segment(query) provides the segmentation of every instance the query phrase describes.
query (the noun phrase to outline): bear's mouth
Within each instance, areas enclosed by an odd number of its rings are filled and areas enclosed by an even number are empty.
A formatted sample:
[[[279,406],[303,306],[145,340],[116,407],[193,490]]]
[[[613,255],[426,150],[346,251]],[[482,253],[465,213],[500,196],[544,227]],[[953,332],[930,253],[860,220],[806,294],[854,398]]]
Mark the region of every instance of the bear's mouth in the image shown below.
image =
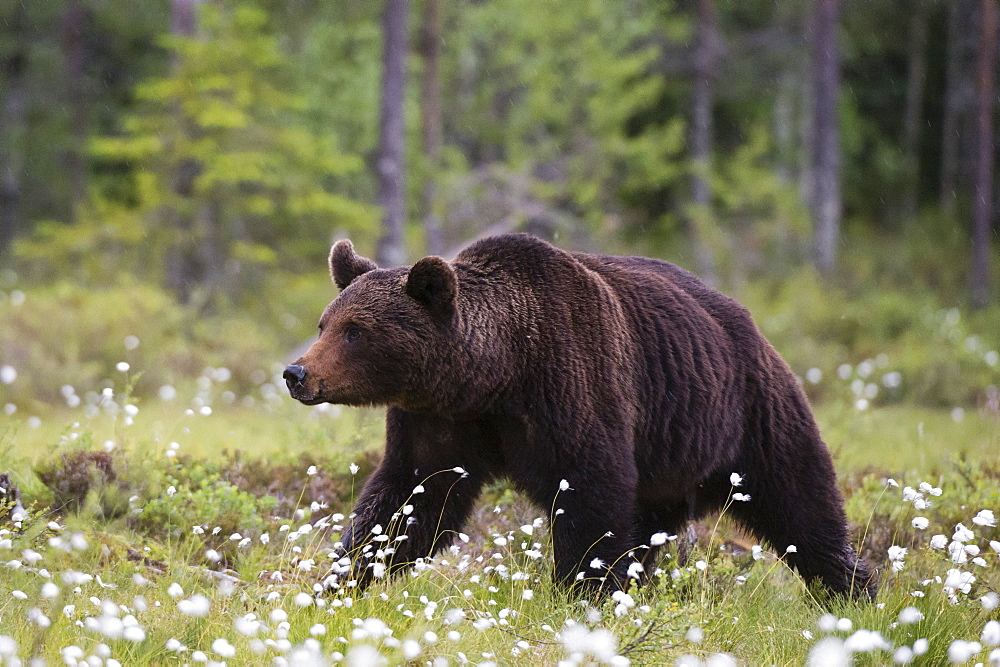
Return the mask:
[[[319,397],[313,396],[297,396],[293,395],[292,397],[296,400],[303,404],[308,406],[312,406],[327,402],[323,399]]]

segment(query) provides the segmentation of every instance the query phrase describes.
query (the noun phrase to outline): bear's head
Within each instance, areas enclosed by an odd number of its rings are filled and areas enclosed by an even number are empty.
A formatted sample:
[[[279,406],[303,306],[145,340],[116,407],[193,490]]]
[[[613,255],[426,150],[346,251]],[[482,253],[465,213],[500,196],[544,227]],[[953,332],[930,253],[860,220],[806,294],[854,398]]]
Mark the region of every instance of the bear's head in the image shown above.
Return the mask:
[[[425,257],[410,267],[380,270],[372,260],[359,256],[349,240],[341,240],[331,248],[329,263],[332,280],[341,291],[338,297],[327,306],[319,321],[319,338],[302,357],[286,368],[284,377],[292,397],[306,404],[333,403],[349,405],[393,405],[414,409],[429,408],[430,397],[440,396],[447,372],[449,350],[454,346],[458,320],[458,281],[453,268],[440,257]]]

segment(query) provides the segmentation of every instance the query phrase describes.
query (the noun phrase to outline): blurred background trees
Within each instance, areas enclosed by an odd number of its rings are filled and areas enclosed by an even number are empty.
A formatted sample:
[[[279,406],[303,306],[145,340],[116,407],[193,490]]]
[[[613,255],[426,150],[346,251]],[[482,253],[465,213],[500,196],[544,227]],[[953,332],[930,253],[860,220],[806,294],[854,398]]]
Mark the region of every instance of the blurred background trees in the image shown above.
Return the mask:
[[[724,287],[759,277],[784,278],[810,266],[837,285],[922,285],[979,308],[996,302],[995,180],[996,0],[814,0],[806,2],[699,0],[529,0],[244,1],[224,0],[38,0],[0,3],[0,265],[31,281],[71,280],[91,287],[116,283],[125,276],[169,289],[179,302],[214,311],[251,302],[267,282],[320,268],[332,238],[347,234],[385,265],[408,262],[428,252],[449,253],[479,235],[514,230],[531,231],[571,247],[653,254],[684,264]]]

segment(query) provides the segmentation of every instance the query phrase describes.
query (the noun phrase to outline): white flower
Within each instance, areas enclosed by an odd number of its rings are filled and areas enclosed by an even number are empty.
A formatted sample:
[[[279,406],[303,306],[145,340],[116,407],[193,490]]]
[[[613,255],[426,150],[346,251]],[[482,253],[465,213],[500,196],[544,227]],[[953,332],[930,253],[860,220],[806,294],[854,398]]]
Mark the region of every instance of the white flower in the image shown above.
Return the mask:
[[[627,576],[635,579],[639,579],[644,569],[641,563],[637,562],[632,562],[629,566],[627,570]]]
[[[887,640],[878,632],[864,629],[860,629],[845,640],[844,645],[845,649],[851,652],[869,652],[877,650],[890,650],[891,646]]]
[[[698,644],[702,642],[704,637],[704,633],[702,629],[696,626],[691,626],[686,634],[686,638],[689,642],[693,643]]]
[[[995,552],[1000,553],[1000,541],[998,541],[994,540],[989,542],[990,546]]]
[[[604,562],[599,558],[594,558],[590,563],[589,567],[592,569],[600,569],[604,566]]]
[[[224,638],[218,638],[212,642],[212,650],[224,658],[231,658],[235,656],[236,652],[235,647]]]
[[[966,662],[983,649],[979,642],[975,642],[960,640],[954,640],[949,647],[948,652],[949,662],[956,664],[960,664]]]
[[[942,534],[936,534],[930,539],[929,546],[934,549],[943,549],[947,546],[948,542],[947,537]]]
[[[981,637],[982,643],[987,646],[996,646],[1000,645],[1000,622],[995,620],[991,620],[984,626]]]
[[[751,550],[752,556],[755,561],[760,560],[764,558],[764,552],[763,548],[759,545],[752,545]]]
[[[130,625],[132,626],[125,627],[122,633],[122,637],[127,640],[136,643],[144,641],[146,637],[144,630],[137,625]]]
[[[952,540],[960,542],[967,542],[971,540],[975,537],[974,532],[970,529],[966,528],[962,523],[956,525]]]
[[[314,465],[310,465],[307,469],[307,475],[312,476],[316,475],[318,471],[317,467]]]
[[[911,523],[913,527],[919,530],[925,530],[929,525],[929,521],[927,518],[918,516],[913,519]]]
[[[413,489],[412,494],[414,495],[421,494],[425,492],[425,487],[421,484],[419,484]]]
[[[980,598],[980,601],[983,607],[987,611],[991,611],[999,606],[1000,606],[1000,596],[995,592],[989,592]]]
[[[178,583],[174,582],[168,588],[167,592],[170,597],[175,598],[182,596],[184,592],[182,588]]]
[[[900,646],[893,652],[893,662],[896,664],[908,664],[912,662],[914,655],[914,651],[908,646]]]
[[[659,532],[652,535],[650,539],[650,546],[659,546],[663,544],[670,539],[666,532]]]
[[[7,385],[13,384],[17,377],[17,370],[13,367],[9,365],[0,366],[0,382]]]
[[[733,500],[741,502],[747,502],[751,500],[751,494],[745,494],[736,492],[732,496]]]
[[[919,622],[925,618],[924,614],[917,608],[912,606],[908,606],[901,611],[898,617],[899,624],[911,624]]]
[[[733,487],[741,486],[743,478],[739,473],[733,472],[730,476],[730,482]]]
[[[993,511],[986,509],[987,510],[982,510],[972,519],[973,523],[982,526],[995,527],[997,524]]]
[[[130,368],[130,363],[122,361],[116,364],[116,369],[120,372],[127,372]]]
[[[261,623],[255,618],[253,614],[246,614],[248,615],[238,617],[234,622],[234,625],[237,631],[242,635],[249,637],[255,636],[261,630]]]
[[[352,475],[356,475],[360,468],[357,464],[352,462],[349,466],[349,470]]]
[[[845,647],[843,641],[836,637],[827,637],[815,643],[810,650],[806,662],[809,667],[821,667],[847,666],[851,664],[851,657],[849,652]]]
[[[975,582],[976,577],[970,573],[957,569],[949,569],[944,584],[944,589],[946,593],[953,594],[958,591],[968,594],[971,589],[971,585]]]
[[[889,547],[888,552],[888,558],[892,563],[892,569],[895,571],[901,571],[904,566],[904,559],[907,553],[907,549],[899,546],[894,545]]]
[[[786,548],[786,552],[789,553],[796,553],[797,549],[796,545],[791,544],[793,545],[788,545]]]
[[[566,491],[570,489],[569,483],[566,479],[562,479],[559,483],[559,490],[562,491]]]
[[[418,657],[421,653],[420,643],[413,639],[408,639],[403,641],[402,645],[402,649],[404,660],[411,661]]]
[[[195,617],[203,617],[207,616],[210,610],[210,602],[208,598],[199,594],[195,594],[189,599],[181,600],[178,604],[178,611],[185,615]]]

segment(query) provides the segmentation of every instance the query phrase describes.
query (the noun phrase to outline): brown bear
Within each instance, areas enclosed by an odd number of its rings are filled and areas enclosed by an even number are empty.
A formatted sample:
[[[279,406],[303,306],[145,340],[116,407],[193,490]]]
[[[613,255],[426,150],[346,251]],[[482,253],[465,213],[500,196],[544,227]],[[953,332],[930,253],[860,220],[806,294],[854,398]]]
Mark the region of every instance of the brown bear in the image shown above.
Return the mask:
[[[852,550],[833,464],[795,375],[758,330],[746,309],[677,266],[655,259],[566,252],[529,235],[504,235],[478,241],[450,262],[429,256],[408,267],[381,270],[344,239],[333,246],[329,260],[333,281],[341,291],[320,317],[318,341],[283,373],[292,396],[305,404],[388,405],[385,456],[365,485],[343,538],[334,574],[360,585],[433,553],[461,529],[485,483],[505,477],[550,516],[557,580],[602,590],[624,585],[634,557],[649,567],[656,554],[657,533],[677,534],[687,522],[729,504],[728,513],[750,532],[771,544],[808,581],[817,579],[835,593],[873,597],[876,589],[871,570]]]

